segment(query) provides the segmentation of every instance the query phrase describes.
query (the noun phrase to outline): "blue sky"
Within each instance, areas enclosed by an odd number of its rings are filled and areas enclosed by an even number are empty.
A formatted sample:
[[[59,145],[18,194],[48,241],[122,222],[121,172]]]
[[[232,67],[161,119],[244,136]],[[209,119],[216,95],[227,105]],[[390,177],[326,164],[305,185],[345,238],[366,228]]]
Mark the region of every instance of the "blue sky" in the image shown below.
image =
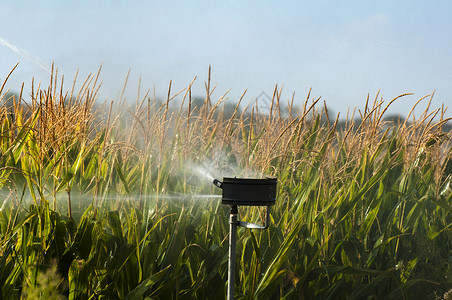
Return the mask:
[[[16,89],[25,81],[25,89],[29,88],[32,77],[46,85],[50,78],[47,72],[53,60],[69,87],[78,68],[79,82],[103,64],[101,76],[102,86],[99,100],[116,99],[121,89],[127,72],[131,69],[127,97],[134,101],[139,77],[143,91],[154,88],[158,97],[166,94],[169,81],[173,80],[173,92],[187,86],[194,77],[198,75],[193,94],[203,94],[209,63],[212,67],[212,83],[217,85],[214,95],[216,99],[230,89],[228,101],[236,102],[246,88],[245,102],[249,101],[264,92],[271,95],[275,85],[284,85],[283,100],[289,99],[294,91],[296,102],[300,105],[312,87],[312,98],[323,97],[331,111],[344,115],[349,107],[363,109],[368,93],[373,100],[378,90],[384,100],[388,101],[400,94],[411,92],[416,94],[397,101],[390,112],[406,115],[413,104],[420,98],[434,91],[433,108],[452,104],[452,1],[446,1],[191,1],[72,1],[3,1],[0,5],[0,79],[3,80],[11,68],[20,60],[20,65],[6,86]]]

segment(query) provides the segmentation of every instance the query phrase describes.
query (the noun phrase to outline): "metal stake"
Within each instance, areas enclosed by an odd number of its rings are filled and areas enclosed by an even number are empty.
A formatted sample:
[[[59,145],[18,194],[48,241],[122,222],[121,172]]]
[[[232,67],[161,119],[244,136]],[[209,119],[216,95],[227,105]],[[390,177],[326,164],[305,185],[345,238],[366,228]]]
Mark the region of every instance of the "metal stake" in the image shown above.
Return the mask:
[[[230,222],[229,220],[230,226],[229,247],[229,251],[228,274],[228,283],[227,300],[234,300],[235,284],[235,278],[236,256],[236,238],[238,222],[237,218],[238,210],[237,205],[232,205],[230,213]]]

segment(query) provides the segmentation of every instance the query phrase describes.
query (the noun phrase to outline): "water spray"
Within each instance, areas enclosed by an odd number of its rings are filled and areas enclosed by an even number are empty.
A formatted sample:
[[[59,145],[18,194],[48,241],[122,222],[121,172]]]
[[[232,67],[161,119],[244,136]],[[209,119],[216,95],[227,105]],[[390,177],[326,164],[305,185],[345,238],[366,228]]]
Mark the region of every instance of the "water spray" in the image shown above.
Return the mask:
[[[51,70],[47,67],[45,65],[43,62],[28,52],[23,49],[0,37],[0,44],[3,45],[8,48],[15,53],[23,58],[28,60],[32,62],[50,74]]]
[[[227,299],[230,300],[234,299],[235,283],[236,251],[236,244],[237,226],[253,229],[268,229],[270,221],[270,206],[275,205],[276,197],[277,177],[268,177],[263,179],[245,178],[229,178],[225,177],[222,182],[217,179],[213,179],[213,184],[222,189],[222,204],[230,205],[230,218],[229,222],[230,226],[229,247],[228,276],[228,282]],[[266,216],[264,225],[249,223],[238,220],[238,206],[266,206]]]

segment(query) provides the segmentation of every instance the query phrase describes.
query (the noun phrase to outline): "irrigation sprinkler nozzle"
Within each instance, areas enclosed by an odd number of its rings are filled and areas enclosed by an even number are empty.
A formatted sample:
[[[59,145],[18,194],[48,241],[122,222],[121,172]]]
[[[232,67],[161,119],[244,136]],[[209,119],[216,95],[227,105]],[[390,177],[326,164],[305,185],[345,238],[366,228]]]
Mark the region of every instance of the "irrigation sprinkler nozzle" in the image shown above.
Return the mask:
[[[223,188],[223,183],[220,181],[216,179],[213,179],[213,184],[218,187],[221,188]]]

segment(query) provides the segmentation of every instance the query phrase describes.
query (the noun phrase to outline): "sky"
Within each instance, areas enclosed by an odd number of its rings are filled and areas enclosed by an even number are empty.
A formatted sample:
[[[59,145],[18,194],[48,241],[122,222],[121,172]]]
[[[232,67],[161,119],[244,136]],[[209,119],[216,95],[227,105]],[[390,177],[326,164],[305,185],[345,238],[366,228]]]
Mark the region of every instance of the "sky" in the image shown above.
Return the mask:
[[[65,87],[70,88],[77,70],[79,83],[102,66],[99,102],[118,99],[127,74],[131,70],[125,96],[132,102],[136,100],[139,81],[141,77],[141,97],[148,89],[158,97],[166,98],[170,79],[173,93],[185,88],[197,76],[193,89],[193,95],[204,96],[209,64],[212,70],[211,85],[217,85],[212,99],[218,99],[229,90],[227,100],[235,104],[246,89],[243,101],[247,103],[265,94],[271,96],[276,85],[283,88],[282,101],[287,102],[295,92],[295,104],[301,106],[311,88],[311,98],[324,100],[331,113],[345,115],[348,109],[364,109],[368,94],[373,101],[377,94],[386,102],[403,93],[415,93],[398,100],[391,106],[389,113],[405,116],[418,99],[433,92],[432,108],[452,105],[452,1],[443,0],[433,1],[368,1],[364,0],[308,1],[61,1],[52,0],[24,1],[2,1],[0,5],[0,81],[2,82],[16,63],[21,62],[5,86],[16,91],[25,83],[25,92],[29,91],[32,77],[46,86],[49,82],[52,62],[65,79]],[[425,108],[427,101],[422,101],[419,112]],[[446,117],[452,117],[451,111],[447,111]]]

